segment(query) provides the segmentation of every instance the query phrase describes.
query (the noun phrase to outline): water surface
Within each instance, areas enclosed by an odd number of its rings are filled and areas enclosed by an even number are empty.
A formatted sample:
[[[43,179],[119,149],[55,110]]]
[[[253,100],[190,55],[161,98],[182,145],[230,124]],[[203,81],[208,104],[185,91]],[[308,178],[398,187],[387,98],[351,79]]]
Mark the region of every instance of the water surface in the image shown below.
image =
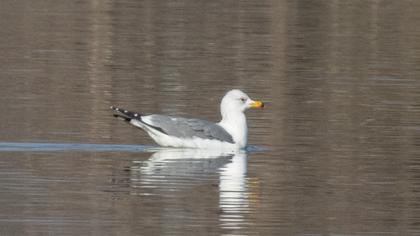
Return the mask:
[[[3,0],[0,4],[0,89],[0,233],[6,235],[312,235],[420,235],[419,175],[420,155],[420,40],[420,4],[415,1],[247,1],[131,1],[27,1]],[[233,88],[244,89],[252,98],[266,101],[266,109],[248,112],[250,152],[227,153],[157,148],[146,134],[112,117],[108,107],[113,105],[144,113],[159,113],[199,118],[215,121],[220,120],[219,103],[224,93]]]

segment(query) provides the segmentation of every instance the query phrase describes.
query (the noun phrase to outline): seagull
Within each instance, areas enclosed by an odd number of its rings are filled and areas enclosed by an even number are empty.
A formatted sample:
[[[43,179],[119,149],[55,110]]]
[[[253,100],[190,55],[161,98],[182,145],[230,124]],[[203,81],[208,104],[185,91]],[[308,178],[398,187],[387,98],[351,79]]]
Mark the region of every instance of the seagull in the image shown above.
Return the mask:
[[[248,108],[264,108],[264,103],[260,101],[254,101],[245,93],[237,89],[234,89],[227,92],[221,101],[220,108],[222,118],[220,122],[215,123],[205,120],[162,115],[158,114],[144,115],[113,106],[110,107],[113,112],[114,117],[120,118],[130,124],[147,132],[150,137],[158,144],[165,147],[190,148],[231,149],[235,150],[247,148],[247,135],[248,131],[246,117],[244,113]]]

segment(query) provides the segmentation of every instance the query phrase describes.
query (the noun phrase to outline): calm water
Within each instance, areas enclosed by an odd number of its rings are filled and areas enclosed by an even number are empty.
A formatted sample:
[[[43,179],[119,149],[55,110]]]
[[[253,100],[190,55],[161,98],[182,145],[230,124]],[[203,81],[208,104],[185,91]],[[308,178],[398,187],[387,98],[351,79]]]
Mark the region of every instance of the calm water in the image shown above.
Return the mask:
[[[264,1],[204,1],[198,0],[154,1],[123,0],[53,1],[2,0],[0,4],[0,135],[0,235],[420,235],[420,1]],[[253,98],[267,102],[266,109],[248,111],[250,152],[226,153],[157,148],[146,134],[110,116],[109,105],[115,105],[145,113],[158,113],[194,117],[218,121],[220,97],[231,88],[242,88]]]

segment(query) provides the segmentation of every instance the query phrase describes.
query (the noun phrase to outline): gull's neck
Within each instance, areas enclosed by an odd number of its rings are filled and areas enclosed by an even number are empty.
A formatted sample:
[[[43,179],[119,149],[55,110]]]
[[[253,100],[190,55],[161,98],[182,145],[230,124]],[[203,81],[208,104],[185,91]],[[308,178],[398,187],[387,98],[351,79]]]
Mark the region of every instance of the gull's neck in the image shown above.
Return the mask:
[[[235,143],[236,144],[241,148],[242,148],[246,147],[247,143],[247,123],[245,115],[243,112],[235,111],[237,112],[233,111],[232,112],[224,113],[222,115],[222,119],[218,124],[224,128],[232,137]]]

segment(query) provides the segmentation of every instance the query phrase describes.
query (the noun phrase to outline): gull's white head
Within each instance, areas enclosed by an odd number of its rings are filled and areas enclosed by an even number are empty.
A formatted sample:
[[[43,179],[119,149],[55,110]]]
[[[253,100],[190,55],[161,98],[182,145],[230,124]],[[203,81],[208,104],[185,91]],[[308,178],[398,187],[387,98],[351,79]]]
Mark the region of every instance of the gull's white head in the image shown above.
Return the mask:
[[[260,101],[255,101],[248,97],[250,96],[239,90],[235,89],[226,93],[222,100],[221,105],[221,110],[222,120],[218,124],[224,128],[233,138],[237,147],[242,148],[246,147],[247,143],[247,124],[245,115],[244,111],[250,108],[261,108],[265,105]]]
[[[260,108],[264,107],[264,103],[260,101],[255,101],[251,99],[248,95],[241,91],[237,89],[233,89],[226,93],[226,94],[223,98],[221,104],[221,111],[222,117],[225,117],[233,113],[242,113],[246,110],[250,108]]]

